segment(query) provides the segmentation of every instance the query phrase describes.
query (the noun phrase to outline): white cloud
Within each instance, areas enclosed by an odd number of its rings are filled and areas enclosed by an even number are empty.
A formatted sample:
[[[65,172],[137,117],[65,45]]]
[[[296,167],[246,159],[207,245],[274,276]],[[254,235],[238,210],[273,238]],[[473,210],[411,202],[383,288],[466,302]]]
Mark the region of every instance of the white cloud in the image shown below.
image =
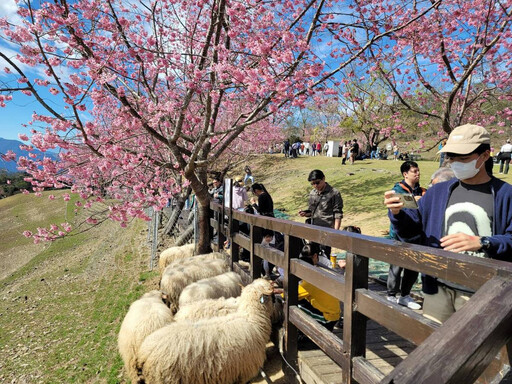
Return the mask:
[[[0,17],[6,17],[9,22],[15,24],[19,24],[20,20],[19,16],[17,14],[17,10],[18,8],[16,4],[15,0],[4,0],[0,1]]]

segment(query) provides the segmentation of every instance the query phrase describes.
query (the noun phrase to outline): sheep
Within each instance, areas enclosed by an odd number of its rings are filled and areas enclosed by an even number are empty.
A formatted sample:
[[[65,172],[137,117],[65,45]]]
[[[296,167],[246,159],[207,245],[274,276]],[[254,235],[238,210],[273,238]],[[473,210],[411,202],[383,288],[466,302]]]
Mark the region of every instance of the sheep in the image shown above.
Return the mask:
[[[173,315],[170,309],[163,302],[162,292],[154,290],[145,294],[139,299],[132,303],[121,325],[118,337],[118,349],[124,363],[125,369],[127,374],[134,383],[137,378],[137,372],[135,366],[135,359],[139,348],[143,340],[150,334],[156,330],[173,321]]]
[[[176,313],[179,307],[179,297],[185,287],[199,280],[215,276],[229,271],[229,265],[226,260],[214,259],[212,260],[207,260],[199,264],[192,264],[186,265],[172,269],[166,269],[160,281],[160,290],[167,295],[167,301],[173,313]]]
[[[224,316],[237,311],[239,297],[234,297],[226,298],[222,297],[217,299],[206,299],[197,301],[180,307],[179,311],[175,314],[174,319],[176,321],[183,321],[192,322],[203,319],[208,319],[208,318]]]
[[[181,246],[176,246],[168,248],[161,252],[159,258],[158,263],[160,272],[164,271],[165,267],[170,263],[175,260],[186,258],[192,256],[194,252],[195,248],[195,243],[190,243],[192,244],[188,244]]]
[[[225,254],[218,252],[213,252],[211,253],[198,255],[196,256],[191,256],[186,258],[174,260],[165,267],[162,273],[165,273],[165,269],[172,269],[177,267],[191,264],[196,263],[194,264],[199,264],[207,260],[211,260],[216,259],[226,260],[227,258]]]
[[[270,282],[264,279],[257,279],[242,290],[237,311],[229,315],[193,322],[175,322],[156,331],[145,339],[140,348],[137,358],[137,366],[139,374],[139,383],[160,383],[164,384],[179,383],[212,384],[245,383],[257,375],[265,360],[265,350],[271,331],[270,315],[272,311],[272,287]]]
[[[234,272],[229,272],[209,278],[200,280],[187,286],[182,292],[179,298],[179,307],[204,299],[214,299],[222,297],[226,298],[239,296],[241,292],[242,282],[241,276]]]

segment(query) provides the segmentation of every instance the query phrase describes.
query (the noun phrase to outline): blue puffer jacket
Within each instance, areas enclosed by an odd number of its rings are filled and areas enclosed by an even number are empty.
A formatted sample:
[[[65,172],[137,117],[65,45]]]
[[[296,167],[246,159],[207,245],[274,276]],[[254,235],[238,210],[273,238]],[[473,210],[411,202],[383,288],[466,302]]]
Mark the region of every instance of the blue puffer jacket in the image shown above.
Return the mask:
[[[402,210],[395,216],[388,211],[388,215],[399,240],[410,242],[414,238],[418,238],[414,243],[440,248],[440,239],[443,234],[446,207],[452,191],[460,180],[454,178],[450,181],[439,183],[429,188],[426,194],[418,201],[419,209],[415,210],[410,209]],[[508,261],[512,261],[512,186],[492,176],[491,186],[494,203],[493,228],[493,236],[489,237],[491,247],[487,253],[490,258]],[[423,292],[430,294],[437,293],[437,284],[435,279],[428,276],[423,281]]]
[[[401,182],[397,182],[394,186],[392,190],[398,193],[410,193],[416,196],[422,196],[426,193],[426,189],[418,185],[413,188],[406,183],[403,179]],[[399,238],[393,229],[393,225],[390,225],[388,238],[392,239],[399,240]],[[414,237],[406,239],[402,239],[402,241],[413,243],[419,243],[419,236],[417,233]]]

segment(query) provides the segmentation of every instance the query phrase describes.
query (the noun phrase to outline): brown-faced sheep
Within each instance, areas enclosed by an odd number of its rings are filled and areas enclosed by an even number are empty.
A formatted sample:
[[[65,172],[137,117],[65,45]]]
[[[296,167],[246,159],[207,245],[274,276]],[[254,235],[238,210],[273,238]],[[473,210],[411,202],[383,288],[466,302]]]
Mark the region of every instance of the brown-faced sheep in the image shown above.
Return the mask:
[[[137,372],[135,366],[135,358],[139,348],[144,339],[153,332],[167,324],[173,321],[173,316],[171,311],[164,302],[162,296],[162,292],[155,290],[145,294],[139,299],[132,303],[121,325],[118,340],[118,346],[119,352],[123,360],[127,374],[134,383],[137,378]]]
[[[224,316],[237,311],[239,298],[231,297],[227,298],[222,297],[217,299],[207,299],[194,302],[180,307],[179,311],[175,314],[174,319],[176,321],[185,321],[189,322],[216,317]]]
[[[240,295],[242,287],[242,281],[241,276],[234,272],[226,272],[226,273],[209,278],[200,280],[187,286],[182,292],[179,298],[179,307],[201,300],[208,299],[214,299],[222,297],[236,297]]]
[[[229,271],[229,265],[227,261],[228,260],[214,259],[212,260],[207,260],[199,264],[194,263],[171,269],[166,269],[160,282],[160,290],[167,295],[168,303],[173,313],[176,313],[179,307],[179,298],[184,288],[189,285],[199,280],[219,275]]]
[[[159,268],[160,273],[162,273],[167,265],[176,260],[187,258],[194,255],[195,245],[193,242],[192,244],[188,244],[181,246],[175,246],[168,248],[161,252],[159,258],[158,262]]]
[[[265,348],[270,336],[271,326],[270,315],[272,311],[272,287],[270,282],[264,279],[258,279],[242,290],[237,311],[229,315],[193,322],[175,322],[156,331],[145,339],[139,350],[137,361],[140,376],[139,383],[158,383],[169,384],[174,383],[217,384],[245,383],[257,375],[265,360]]]

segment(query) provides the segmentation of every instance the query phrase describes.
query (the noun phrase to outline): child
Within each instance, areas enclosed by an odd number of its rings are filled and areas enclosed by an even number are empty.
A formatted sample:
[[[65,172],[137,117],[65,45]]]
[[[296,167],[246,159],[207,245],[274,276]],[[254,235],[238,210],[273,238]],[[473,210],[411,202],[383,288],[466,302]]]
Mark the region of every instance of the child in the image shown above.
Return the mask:
[[[340,269],[344,270],[346,266],[346,261],[345,256],[346,258],[346,252],[343,252],[337,256],[337,264]],[[350,232],[357,233],[361,234],[361,231],[359,227],[353,226],[346,226],[341,229],[344,231]]]

